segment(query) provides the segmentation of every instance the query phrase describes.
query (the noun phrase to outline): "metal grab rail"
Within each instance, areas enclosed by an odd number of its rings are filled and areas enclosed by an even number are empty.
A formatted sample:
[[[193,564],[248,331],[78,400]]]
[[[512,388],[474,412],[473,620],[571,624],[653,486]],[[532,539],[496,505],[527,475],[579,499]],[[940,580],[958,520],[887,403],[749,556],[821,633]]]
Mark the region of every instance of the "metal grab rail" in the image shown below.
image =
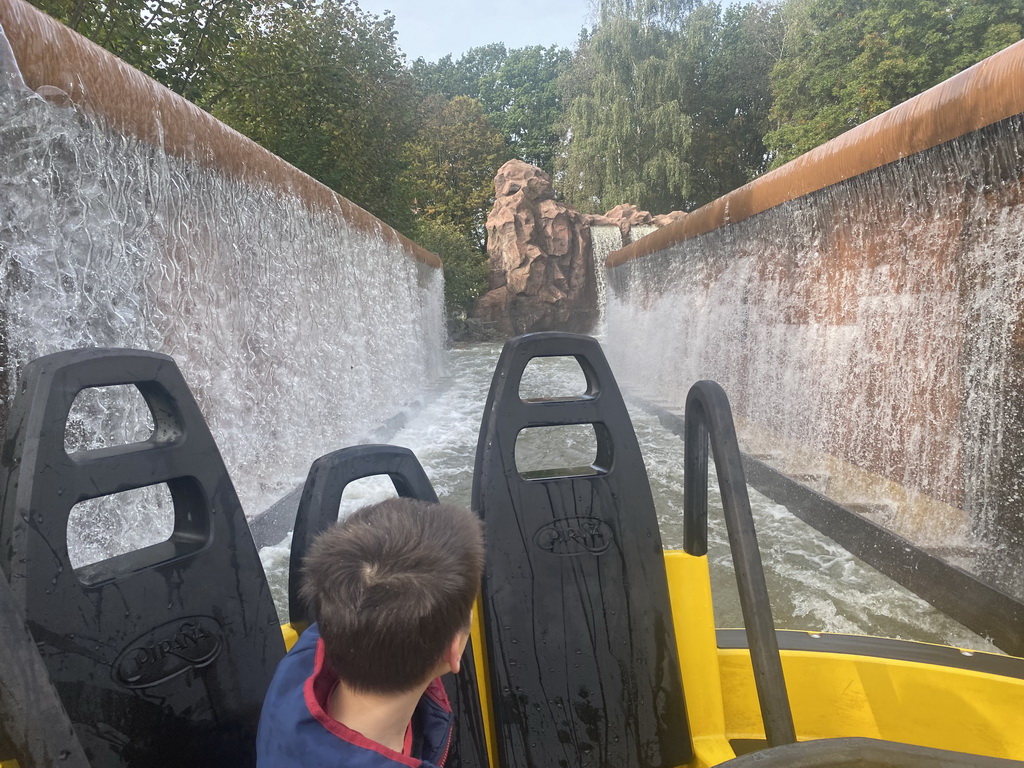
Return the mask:
[[[775,629],[730,405],[722,387],[714,381],[704,380],[693,385],[688,393],[685,408],[684,471],[684,550],[692,555],[702,556],[707,554],[708,518],[708,449],[709,439],[715,463],[746,632],[766,737],[770,746],[794,743],[796,739]]]

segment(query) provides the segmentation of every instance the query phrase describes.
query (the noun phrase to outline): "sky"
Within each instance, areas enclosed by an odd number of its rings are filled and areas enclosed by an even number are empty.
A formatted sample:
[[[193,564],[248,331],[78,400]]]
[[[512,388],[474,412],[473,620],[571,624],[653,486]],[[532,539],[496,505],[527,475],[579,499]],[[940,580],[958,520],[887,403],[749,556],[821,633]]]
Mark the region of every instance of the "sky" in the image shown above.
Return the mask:
[[[409,63],[420,57],[432,62],[450,53],[456,61],[467,49],[501,41],[510,49],[535,45],[572,47],[590,15],[591,0],[357,0],[362,10],[379,15],[388,10],[395,16],[398,48],[407,55]]]

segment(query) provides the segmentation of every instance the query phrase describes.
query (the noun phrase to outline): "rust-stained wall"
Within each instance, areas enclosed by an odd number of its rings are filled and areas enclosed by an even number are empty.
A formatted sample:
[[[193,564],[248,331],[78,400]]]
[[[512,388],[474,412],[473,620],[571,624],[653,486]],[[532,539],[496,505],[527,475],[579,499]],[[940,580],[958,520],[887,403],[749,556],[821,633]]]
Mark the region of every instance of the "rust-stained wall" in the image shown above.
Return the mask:
[[[301,482],[315,457],[359,440],[420,395],[424,384],[442,373],[444,350],[443,277],[437,257],[420,249],[364,211],[20,0],[0,0],[0,380],[0,395],[16,391],[20,370],[29,360],[57,350],[87,346],[144,348],[173,355],[196,395],[248,512],[256,513]],[[135,434],[138,420],[113,397],[74,417],[76,447],[94,447]],[[109,525],[102,535],[117,543],[138,532]],[[0,399],[0,430],[8,400]],[[148,517],[136,529],[153,528]]]
[[[342,197],[116,57],[21,0],[0,0],[0,25],[8,39],[26,85],[32,89],[57,88],[65,92],[76,107],[102,119],[115,132],[143,140],[176,157],[216,168],[219,172],[286,191],[311,206],[332,211],[364,231],[376,233],[399,246],[415,258],[435,268],[442,266],[438,257],[415,244],[350,201]]]
[[[643,394],[663,401],[680,400],[693,380],[714,377],[727,388],[752,451],[803,453],[806,473],[845,490],[847,502],[881,510],[878,518],[899,532],[935,547],[970,547],[979,540],[1024,549],[1024,379],[1021,300],[1024,295],[1024,41],[826,145],[609,257],[608,338],[613,360]],[[911,503],[897,505],[877,494],[887,481],[909,492]],[[836,478],[838,463],[877,481],[872,488]]]

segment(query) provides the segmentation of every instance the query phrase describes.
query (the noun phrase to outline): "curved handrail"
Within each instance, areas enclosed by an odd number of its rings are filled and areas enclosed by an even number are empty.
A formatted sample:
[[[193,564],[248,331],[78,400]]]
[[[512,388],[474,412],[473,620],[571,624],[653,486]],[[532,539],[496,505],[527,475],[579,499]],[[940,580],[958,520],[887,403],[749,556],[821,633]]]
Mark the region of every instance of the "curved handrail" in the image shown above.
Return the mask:
[[[701,556],[707,554],[708,498],[708,449],[709,439],[714,457],[757,691],[767,739],[771,746],[797,742],[769,599],[734,425],[728,399],[722,387],[714,381],[704,380],[693,385],[688,393],[685,410],[684,471],[684,548],[689,554]]]

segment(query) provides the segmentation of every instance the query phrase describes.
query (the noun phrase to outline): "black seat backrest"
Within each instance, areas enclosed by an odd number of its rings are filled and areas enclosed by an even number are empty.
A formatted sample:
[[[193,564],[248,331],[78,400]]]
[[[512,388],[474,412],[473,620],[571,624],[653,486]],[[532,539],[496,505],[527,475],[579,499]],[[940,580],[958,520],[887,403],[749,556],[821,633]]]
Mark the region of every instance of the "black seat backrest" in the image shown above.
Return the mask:
[[[162,354],[128,350],[95,349],[60,352],[32,361],[23,372],[23,385],[13,401],[0,467],[4,497],[0,519],[0,562],[63,703],[93,766],[247,766],[255,763],[255,735],[262,699],[285,647],[265,575],[236,494],[209,429],[173,359]],[[78,502],[165,483],[174,506],[173,532],[168,540],[75,569],[68,555],[68,521],[72,509]],[[82,389],[133,384],[145,400],[155,428],[144,442],[69,454],[65,448],[65,432],[72,403]]]
[[[289,568],[289,606],[290,622],[298,629],[304,629],[313,620],[309,608],[299,596],[302,583],[302,563],[315,537],[337,521],[344,489],[353,481],[371,476],[388,475],[400,497],[416,499],[436,503],[438,498],[420,463],[409,449],[388,445],[359,445],[338,450],[317,459],[310,468],[295,518]],[[460,674],[444,676],[445,689],[456,713],[455,728],[446,768],[488,768],[488,759],[476,677],[472,644],[468,644],[463,659]]]
[[[667,768],[684,764],[692,758],[659,530],[646,472],[629,416],[600,346],[590,337],[557,333],[536,333],[508,341],[500,357],[486,405],[478,445],[472,504],[486,522],[487,552],[484,581],[484,621],[501,768],[560,766],[564,768]],[[522,477],[515,459],[516,438],[525,428],[593,424],[598,451],[590,474]],[[587,380],[587,390],[581,397],[523,401],[518,392],[525,368],[534,357],[575,357]]]

